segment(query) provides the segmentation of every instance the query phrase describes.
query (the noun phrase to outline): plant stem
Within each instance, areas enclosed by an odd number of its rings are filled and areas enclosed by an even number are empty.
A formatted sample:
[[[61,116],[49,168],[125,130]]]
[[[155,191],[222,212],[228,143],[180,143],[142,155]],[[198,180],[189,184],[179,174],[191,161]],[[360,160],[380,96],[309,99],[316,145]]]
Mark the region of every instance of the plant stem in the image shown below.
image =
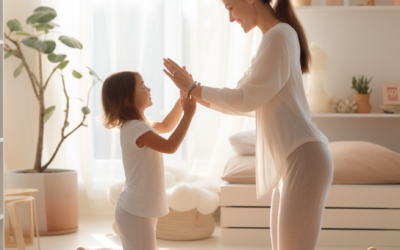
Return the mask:
[[[44,125],[45,106],[44,103],[44,89],[40,87],[39,94],[39,124],[38,139],[37,144],[35,161],[34,166],[34,171],[40,173],[42,169],[41,166],[42,157],[43,145]]]
[[[44,172],[54,159],[60,147],[64,141],[66,139],[80,127],[83,126],[87,126],[84,124],[85,118],[86,120],[86,115],[84,115],[82,120],[80,124],[74,128],[71,132],[66,135],[64,135],[65,130],[68,125],[69,105],[69,97],[66,90],[65,84],[64,75],[61,74],[61,75],[63,86],[64,93],[66,97],[66,104],[65,117],[64,124],[61,131],[61,139],[56,148],[52,156],[48,162],[41,168],[41,172]]]
[[[9,37],[5,32],[4,34],[5,38],[7,39],[14,44],[17,48],[18,54],[19,52],[19,57],[22,61],[26,70],[27,70],[28,75],[30,78],[32,87],[34,91],[34,93],[37,99],[39,100],[39,96],[38,92],[40,88],[40,87],[35,76],[31,71],[29,67],[18,42]]]
[[[54,69],[46,81],[44,87],[44,89],[46,89],[49,82],[52,76],[56,70],[57,69]]]

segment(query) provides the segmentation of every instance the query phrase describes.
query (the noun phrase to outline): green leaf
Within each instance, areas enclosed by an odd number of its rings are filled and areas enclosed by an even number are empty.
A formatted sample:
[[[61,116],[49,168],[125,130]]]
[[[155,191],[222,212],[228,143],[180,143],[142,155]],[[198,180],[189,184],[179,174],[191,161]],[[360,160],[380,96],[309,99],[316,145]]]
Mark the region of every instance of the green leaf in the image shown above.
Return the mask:
[[[32,48],[40,50],[41,52],[45,52],[47,49],[48,45],[44,42],[36,38],[30,37],[31,38],[26,38],[22,40],[22,43],[27,46]]]
[[[10,57],[10,56],[15,54],[18,52],[16,51],[9,51],[6,55],[5,53],[4,59],[6,59]]]
[[[54,51],[56,47],[56,43],[52,40],[44,40],[46,41],[42,41],[47,45],[47,49],[43,52],[46,54],[49,54],[53,52]]]
[[[29,36],[33,36],[31,34],[24,32],[18,32],[14,34],[16,35]]]
[[[47,122],[51,116],[55,109],[55,106],[50,106],[52,107],[47,108],[45,112],[44,118],[44,122]]]
[[[53,26],[59,27],[61,26],[53,22],[52,22],[47,23]]]
[[[72,37],[64,36],[60,36],[59,39],[60,41],[69,47],[73,48],[82,49],[83,47],[81,43],[76,39]]]
[[[14,78],[17,78],[20,74],[22,70],[22,69],[24,66],[24,64],[22,63],[15,69],[14,74]]]
[[[22,31],[23,29],[21,24],[20,23],[17,19],[12,19],[14,20],[11,20],[7,22],[7,26],[8,26],[11,32],[16,31]]]
[[[95,73],[95,71],[91,69],[92,68],[86,66],[86,68],[90,69],[89,70],[89,74],[94,78],[93,85],[94,85],[99,82],[103,82],[102,81],[99,76]]]
[[[81,109],[83,114],[86,115],[90,114],[91,113],[90,109],[86,106]]]
[[[57,54],[51,53],[48,55],[48,59],[50,62],[57,63],[64,61],[66,59],[67,55],[61,54],[55,55]]]
[[[27,24],[46,23],[47,23],[54,19],[57,15],[56,11],[53,9],[49,7],[46,7],[43,6],[39,7],[34,10],[34,14],[29,17],[28,18],[26,21]]]
[[[69,61],[64,61],[60,63],[56,68],[57,69],[58,67],[61,71],[62,70],[68,65]]]
[[[45,31],[45,33],[48,33],[49,30],[54,28],[55,27],[47,23],[42,24],[35,25],[32,27],[35,27],[37,31]]]
[[[82,74],[74,70],[73,71],[72,73],[74,77],[78,79],[82,78]]]

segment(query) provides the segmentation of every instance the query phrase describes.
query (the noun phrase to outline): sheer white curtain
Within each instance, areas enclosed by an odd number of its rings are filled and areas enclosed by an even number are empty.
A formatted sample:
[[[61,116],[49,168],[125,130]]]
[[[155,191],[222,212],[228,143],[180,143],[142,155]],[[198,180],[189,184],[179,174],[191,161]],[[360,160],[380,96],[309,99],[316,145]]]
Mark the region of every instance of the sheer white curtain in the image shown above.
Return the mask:
[[[43,4],[54,7],[60,15],[56,19],[63,33],[73,36],[82,42],[85,49],[81,52],[77,51],[70,59],[74,61],[73,68],[86,73],[84,66],[91,66],[103,80],[107,75],[120,70],[135,70],[141,73],[147,86],[151,88],[154,105],[146,111],[146,116],[160,121],[171,110],[179,95],[177,88],[162,72],[162,58],[169,57],[186,66],[195,79],[208,86],[234,88],[248,66],[252,55],[254,55],[261,39],[261,33],[257,29],[245,35],[239,25],[229,23],[227,11],[220,0],[120,0],[116,1],[100,0],[71,0],[67,2],[59,0],[43,0]],[[96,121],[101,115],[100,83],[92,91],[90,106],[92,113],[87,123],[90,128],[81,128],[78,134],[66,143],[56,160],[60,163],[72,164],[80,173],[80,179],[86,190],[87,196],[90,200],[105,200],[107,188],[115,182],[124,178],[119,140],[119,130],[106,130]],[[173,155],[165,155],[165,165],[180,166],[195,174],[200,174],[218,180],[228,158],[234,154],[228,142],[228,137],[234,133],[255,127],[254,118],[229,116],[210,110],[198,105],[198,109],[187,136],[178,152]],[[72,96],[84,98],[91,79],[87,77],[68,86]],[[62,92],[55,90],[51,101],[62,103]],[[46,144],[50,149],[54,146],[56,139],[46,137]],[[80,113],[76,112],[75,121],[79,121]]]

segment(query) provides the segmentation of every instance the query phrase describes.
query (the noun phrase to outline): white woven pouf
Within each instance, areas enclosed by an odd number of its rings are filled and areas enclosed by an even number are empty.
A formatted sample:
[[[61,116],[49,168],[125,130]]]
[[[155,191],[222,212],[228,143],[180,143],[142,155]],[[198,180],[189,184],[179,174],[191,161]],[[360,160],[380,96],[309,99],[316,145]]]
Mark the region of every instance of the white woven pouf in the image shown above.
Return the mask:
[[[168,215],[158,218],[158,221],[156,235],[157,239],[170,240],[183,241],[204,239],[209,237],[213,234],[215,227],[215,222],[213,214],[204,215],[198,212],[196,208],[189,211],[183,212],[179,212],[171,209]]]
[[[208,180],[207,178],[196,175],[190,175],[184,170],[180,168],[165,166],[165,181],[168,204],[171,211],[165,216],[159,217],[157,227],[156,236],[158,239],[171,240],[196,240],[210,237],[214,231],[215,227],[215,221],[213,216],[214,212],[219,206],[220,194],[220,182]],[[119,182],[110,187],[107,194],[108,199],[111,204],[115,206],[118,196],[124,185],[124,182]],[[118,231],[114,220],[113,225],[113,229],[118,235]]]

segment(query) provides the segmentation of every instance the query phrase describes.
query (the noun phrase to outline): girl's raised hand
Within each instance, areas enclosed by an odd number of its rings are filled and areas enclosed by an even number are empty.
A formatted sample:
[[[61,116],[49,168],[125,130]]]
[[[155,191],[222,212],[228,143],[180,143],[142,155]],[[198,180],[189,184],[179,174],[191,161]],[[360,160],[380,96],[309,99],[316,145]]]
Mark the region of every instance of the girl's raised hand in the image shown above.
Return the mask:
[[[193,117],[196,111],[196,102],[194,97],[184,95],[182,98],[182,107],[185,115],[189,115],[189,116]]]

